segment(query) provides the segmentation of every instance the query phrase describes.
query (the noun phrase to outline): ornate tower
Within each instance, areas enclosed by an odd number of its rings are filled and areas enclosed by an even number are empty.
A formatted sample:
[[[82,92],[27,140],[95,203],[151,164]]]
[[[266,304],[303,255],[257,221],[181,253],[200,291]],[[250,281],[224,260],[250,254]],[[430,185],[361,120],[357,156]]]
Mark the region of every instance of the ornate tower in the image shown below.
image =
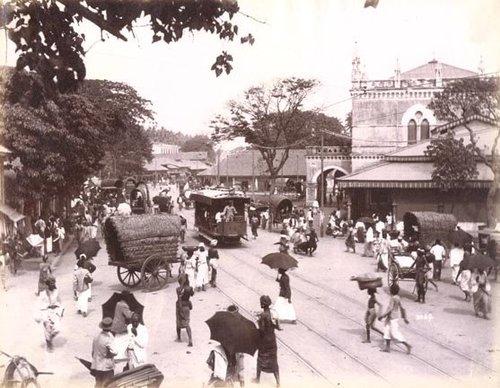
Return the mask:
[[[356,41],[355,44],[352,62],[352,70],[351,75],[352,89],[356,89],[359,88],[359,84],[363,77],[363,72],[361,63],[360,58],[358,52],[358,45]]]

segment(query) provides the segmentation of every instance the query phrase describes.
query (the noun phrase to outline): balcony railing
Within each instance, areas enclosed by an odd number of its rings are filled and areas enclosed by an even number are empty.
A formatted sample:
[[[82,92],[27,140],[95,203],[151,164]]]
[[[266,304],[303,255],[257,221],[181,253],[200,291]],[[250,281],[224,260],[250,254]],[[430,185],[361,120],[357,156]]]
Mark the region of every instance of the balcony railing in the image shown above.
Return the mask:
[[[323,156],[340,155],[349,155],[351,152],[351,147],[347,146],[323,146],[325,147],[317,146],[310,146],[306,148],[306,156],[319,156],[323,153]]]

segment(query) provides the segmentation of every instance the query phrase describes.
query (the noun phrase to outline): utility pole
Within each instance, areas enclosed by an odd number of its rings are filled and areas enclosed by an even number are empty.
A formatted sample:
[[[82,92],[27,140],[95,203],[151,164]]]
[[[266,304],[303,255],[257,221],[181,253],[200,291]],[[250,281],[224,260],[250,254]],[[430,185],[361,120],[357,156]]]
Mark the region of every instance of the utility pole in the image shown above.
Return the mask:
[[[227,188],[229,188],[229,151],[226,156],[226,180]]]
[[[322,131],[321,133],[321,148],[320,153],[321,171],[320,178],[321,176],[320,185],[320,208],[323,208],[324,204],[324,178],[323,174],[324,170],[324,154],[323,150],[324,144],[324,135]]]
[[[217,152],[217,185],[219,186],[221,182],[220,181],[220,160],[221,152],[220,147]]]
[[[252,147],[252,200],[255,201],[255,170],[254,166],[255,162],[254,157],[254,150]]]

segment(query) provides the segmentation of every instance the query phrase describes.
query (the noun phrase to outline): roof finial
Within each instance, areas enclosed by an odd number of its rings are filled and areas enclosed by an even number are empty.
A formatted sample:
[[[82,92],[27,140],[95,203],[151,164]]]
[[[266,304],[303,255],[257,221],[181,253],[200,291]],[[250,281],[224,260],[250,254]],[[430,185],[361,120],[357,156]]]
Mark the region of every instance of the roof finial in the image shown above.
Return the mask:
[[[400,88],[401,80],[401,73],[399,61],[399,57],[397,57],[396,58],[395,77],[395,86],[396,88]]]
[[[484,64],[483,57],[481,54],[480,59],[478,66],[478,70],[479,74],[484,75],[485,70],[484,68]]]
[[[352,62],[352,69],[351,80],[353,84],[359,82],[362,78],[363,77],[362,72],[361,62],[359,57],[358,48],[358,43],[356,40],[354,43],[354,50]]]

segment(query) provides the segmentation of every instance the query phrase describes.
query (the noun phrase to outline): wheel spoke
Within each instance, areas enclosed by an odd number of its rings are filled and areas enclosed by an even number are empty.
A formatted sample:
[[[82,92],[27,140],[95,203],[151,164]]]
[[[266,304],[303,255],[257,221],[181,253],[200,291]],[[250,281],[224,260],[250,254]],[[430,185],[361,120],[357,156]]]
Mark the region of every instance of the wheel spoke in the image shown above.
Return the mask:
[[[126,275],[124,276],[123,280],[126,284],[127,282],[128,284],[127,279],[129,279],[131,275],[132,274],[128,271]]]

